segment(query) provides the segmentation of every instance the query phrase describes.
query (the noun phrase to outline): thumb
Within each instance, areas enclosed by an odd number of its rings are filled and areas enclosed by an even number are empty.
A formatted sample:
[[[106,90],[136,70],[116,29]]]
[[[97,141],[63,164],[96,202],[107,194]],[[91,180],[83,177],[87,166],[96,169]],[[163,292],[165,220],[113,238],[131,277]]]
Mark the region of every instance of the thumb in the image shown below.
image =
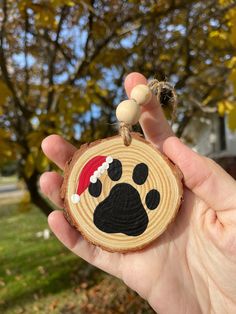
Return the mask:
[[[165,154],[179,167],[183,174],[185,185],[210,206],[215,210],[226,210],[235,207],[236,181],[222,168],[212,160],[196,153],[186,146],[176,137],[170,137],[164,142],[163,149]]]

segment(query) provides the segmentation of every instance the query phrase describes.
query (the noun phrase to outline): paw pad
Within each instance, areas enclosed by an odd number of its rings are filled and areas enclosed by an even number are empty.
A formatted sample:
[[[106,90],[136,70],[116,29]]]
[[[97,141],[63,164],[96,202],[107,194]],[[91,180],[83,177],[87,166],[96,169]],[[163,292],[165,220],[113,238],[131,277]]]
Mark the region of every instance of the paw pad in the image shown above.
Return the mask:
[[[126,183],[118,183],[114,185],[105,199],[96,206],[94,213],[94,217],[93,221],[97,228],[106,233],[122,233],[131,236],[137,236],[143,233],[147,228],[149,220],[145,209],[145,205],[148,209],[153,210],[158,207],[160,200],[160,193],[155,189],[150,190],[147,194],[145,200],[145,204],[142,203],[138,189],[140,186],[144,185],[148,177],[148,166],[144,163],[140,163],[135,166],[132,175],[132,179],[134,184],[138,185],[137,188],[130,184]],[[108,176],[113,181],[119,181],[122,176],[122,162],[115,158],[108,169]],[[96,183],[91,183],[89,187],[89,192],[91,196],[98,197],[102,190],[101,182],[97,181]]]

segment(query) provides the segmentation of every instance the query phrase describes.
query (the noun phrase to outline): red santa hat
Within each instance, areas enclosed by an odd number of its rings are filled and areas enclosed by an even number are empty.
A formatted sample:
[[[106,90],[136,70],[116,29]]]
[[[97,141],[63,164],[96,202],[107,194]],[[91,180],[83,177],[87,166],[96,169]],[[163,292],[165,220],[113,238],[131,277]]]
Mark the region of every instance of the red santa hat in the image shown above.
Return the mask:
[[[77,189],[77,193],[71,195],[71,199],[72,203],[76,204],[80,201],[80,197],[83,192],[87,189],[90,183],[96,183],[98,178],[109,168],[109,164],[113,162],[113,158],[110,156],[96,156],[92,158],[84,165],[79,177],[79,181]]]

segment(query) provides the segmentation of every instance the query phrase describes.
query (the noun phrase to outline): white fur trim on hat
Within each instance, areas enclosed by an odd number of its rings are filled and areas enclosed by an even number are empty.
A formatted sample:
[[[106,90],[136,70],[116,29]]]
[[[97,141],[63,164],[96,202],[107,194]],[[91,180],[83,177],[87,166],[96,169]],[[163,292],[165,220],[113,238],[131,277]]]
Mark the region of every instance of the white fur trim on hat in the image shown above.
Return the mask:
[[[80,196],[77,194],[72,194],[71,196],[71,200],[73,204],[75,204],[79,203],[80,199]]]
[[[113,162],[113,158],[111,156],[107,156],[109,157],[106,157],[106,162],[109,164]]]
[[[92,183],[96,183],[97,181],[97,179],[93,174],[90,178],[90,182]]]
[[[105,170],[106,169],[102,166],[98,167],[98,172],[101,174],[103,174]]]
[[[106,171],[109,167],[109,164],[106,162],[105,162],[102,164],[102,168],[103,166]]]
[[[101,175],[101,173],[97,170],[96,170],[93,175],[97,178],[99,178]]]

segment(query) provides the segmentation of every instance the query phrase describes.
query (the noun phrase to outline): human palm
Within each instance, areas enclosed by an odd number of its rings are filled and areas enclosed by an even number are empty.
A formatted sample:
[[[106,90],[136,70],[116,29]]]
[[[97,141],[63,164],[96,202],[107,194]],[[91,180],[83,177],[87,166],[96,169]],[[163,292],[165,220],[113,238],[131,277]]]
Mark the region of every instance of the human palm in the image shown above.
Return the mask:
[[[174,137],[170,128],[156,99],[153,97],[150,103],[143,108],[142,116],[140,122],[147,138],[169,157],[183,172],[185,188],[183,203],[175,220],[162,235],[149,246],[141,251],[123,254],[119,253],[109,253],[89,243],[73,228],[69,225],[61,211],[54,211],[49,217],[49,225],[59,240],[73,252],[95,266],[121,279],[131,288],[139,293],[159,313],[236,313],[236,182],[225,171],[212,161],[193,152]],[[55,134],[43,140],[42,147],[46,155],[62,169],[75,151],[74,147]],[[41,189],[57,206],[63,206],[60,196],[60,187],[63,180],[61,176],[54,172],[44,173],[40,180]],[[147,82],[141,74],[133,73],[126,78],[125,85],[128,96],[133,86]]]

